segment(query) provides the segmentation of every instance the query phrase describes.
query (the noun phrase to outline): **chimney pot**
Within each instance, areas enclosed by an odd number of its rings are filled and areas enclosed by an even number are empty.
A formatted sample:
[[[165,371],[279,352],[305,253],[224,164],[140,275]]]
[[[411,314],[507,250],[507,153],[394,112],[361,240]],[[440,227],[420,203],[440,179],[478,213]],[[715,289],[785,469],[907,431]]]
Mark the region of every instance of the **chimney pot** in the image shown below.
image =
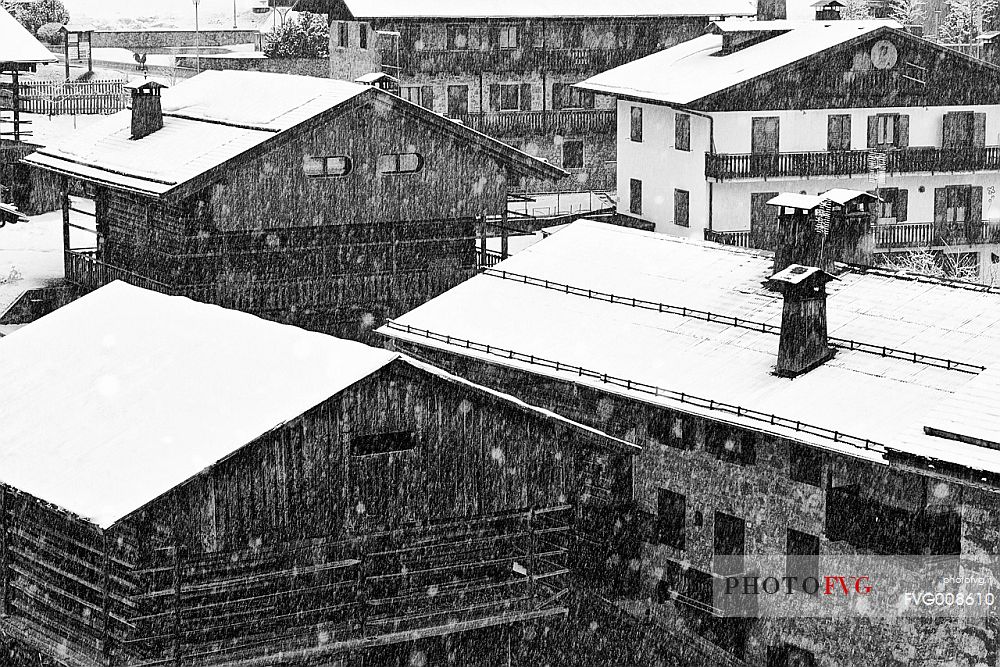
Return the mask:
[[[148,79],[128,83],[125,87],[131,94],[131,108],[132,112],[131,127],[131,139],[140,139],[155,132],[163,127],[163,119],[160,90],[169,86],[154,80]]]
[[[835,352],[828,344],[825,284],[837,278],[818,268],[793,264],[769,278],[768,285],[782,293],[784,297],[778,359],[775,374],[784,377],[796,377],[813,369],[830,359]]]

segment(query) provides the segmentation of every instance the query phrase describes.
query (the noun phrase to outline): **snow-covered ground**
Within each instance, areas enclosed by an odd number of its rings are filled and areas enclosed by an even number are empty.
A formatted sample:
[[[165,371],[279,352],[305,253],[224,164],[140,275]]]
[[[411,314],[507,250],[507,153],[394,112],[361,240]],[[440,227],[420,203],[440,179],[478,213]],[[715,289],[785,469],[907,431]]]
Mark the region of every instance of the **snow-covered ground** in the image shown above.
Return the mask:
[[[528,201],[508,201],[508,210],[514,213],[526,214],[532,217],[546,217],[558,215],[588,212],[614,207],[614,202],[609,194],[597,192],[570,192],[532,195]]]
[[[32,144],[40,146],[47,146],[58,141],[78,130],[107,118],[107,116],[98,114],[66,115],[22,114],[23,119],[30,120],[31,124],[27,127],[31,134],[26,141]]]
[[[27,290],[59,284],[64,278],[62,228],[62,215],[60,210],[36,216],[30,217],[28,221],[0,228],[0,313],[4,312],[21,294]],[[73,248],[92,248],[96,242],[94,232],[71,229],[71,244]],[[71,219],[74,224],[93,230],[94,217],[72,212]],[[73,198],[75,208],[93,211],[93,201]],[[0,326],[0,334],[5,333],[5,327]]]

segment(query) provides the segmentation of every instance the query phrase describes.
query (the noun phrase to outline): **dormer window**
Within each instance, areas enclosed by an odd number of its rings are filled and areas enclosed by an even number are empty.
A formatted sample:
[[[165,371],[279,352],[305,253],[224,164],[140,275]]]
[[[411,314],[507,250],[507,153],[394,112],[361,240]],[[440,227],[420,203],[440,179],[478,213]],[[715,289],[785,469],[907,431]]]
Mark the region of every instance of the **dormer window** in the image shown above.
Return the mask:
[[[328,178],[346,176],[351,172],[353,167],[352,160],[346,156],[307,156],[304,161],[304,171],[308,177],[317,178]]]

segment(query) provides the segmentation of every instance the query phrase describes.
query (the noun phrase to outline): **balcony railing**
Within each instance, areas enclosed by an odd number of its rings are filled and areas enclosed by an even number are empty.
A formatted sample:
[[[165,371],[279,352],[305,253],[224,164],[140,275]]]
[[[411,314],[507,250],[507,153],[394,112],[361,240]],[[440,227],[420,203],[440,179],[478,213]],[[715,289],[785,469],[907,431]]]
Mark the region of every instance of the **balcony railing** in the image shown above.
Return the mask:
[[[96,259],[97,250],[66,250],[64,254],[65,258],[65,276],[67,280],[86,289],[96,289],[109,283],[118,280],[140,287],[165,294],[174,294],[175,290],[171,286],[122,268],[113,266]]]
[[[913,248],[939,248],[947,246],[990,244],[1000,244],[1000,224],[987,221],[980,222],[918,223],[880,224],[875,227],[875,249],[882,250]],[[750,230],[718,231],[705,229],[704,240],[730,246],[768,250],[774,250],[771,244],[756,236]]]
[[[722,181],[730,179],[753,178],[785,178],[831,176],[860,176],[868,173],[868,157],[872,150],[795,152],[767,154],[706,154],[705,176]],[[887,151],[887,173],[949,172],[964,171],[1000,171],[1000,145],[975,148],[949,149],[929,147],[919,147]]]
[[[454,119],[475,130],[492,135],[501,136],[535,133],[561,132],[578,134],[583,133],[614,132],[616,125],[616,111],[612,109],[584,109],[582,110],[536,111],[520,111],[464,114],[453,116]]]
[[[940,555],[961,553],[961,517],[956,511],[936,512],[908,510],[887,505],[860,493],[860,486],[852,486],[829,488],[827,494],[826,534],[831,541],[845,541],[854,546],[880,554],[895,555]]]
[[[531,48],[507,49],[420,50],[404,51],[401,55],[401,73],[405,75],[461,73],[476,74],[483,72],[526,72],[536,70],[544,70],[550,72],[596,73],[610,69],[653,53],[660,49],[654,45],[643,45],[627,49],[601,49],[591,48],[557,49]]]

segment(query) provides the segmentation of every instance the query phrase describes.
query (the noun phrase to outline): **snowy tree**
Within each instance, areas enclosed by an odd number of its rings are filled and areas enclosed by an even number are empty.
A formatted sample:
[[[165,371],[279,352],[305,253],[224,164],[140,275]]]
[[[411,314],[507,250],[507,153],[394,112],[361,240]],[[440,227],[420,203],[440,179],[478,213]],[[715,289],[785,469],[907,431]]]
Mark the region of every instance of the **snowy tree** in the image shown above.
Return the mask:
[[[57,22],[43,24],[37,31],[36,35],[39,40],[46,43],[55,44],[62,44],[62,36],[61,29],[63,25]]]
[[[969,282],[977,282],[979,278],[978,266],[963,262],[961,257],[937,252],[927,249],[922,249],[909,252],[876,254],[876,267],[905,274],[929,276],[939,278],[956,279]]]
[[[844,0],[844,7],[842,11],[842,18],[850,20],[861,20],[874,18],[874,9],[871,0]]]
[[[995,26],[998,9],[1000,9],[1000,0],[945,0],[945,11],[938,29],[938,36],[944,43],[969,43],[980,34],[980,25],[984,30]]]
[[[322,15],[306,13],[301,13],[293,19],[287,20],[277,29],[268,35],[264,45],[263,52],[268,58],[327,58],[329,54],[329,25]]]
[[[927,15],[927,4],[926,0],[890,0],[887,6],[888,12],[888,17],[904,25],[922,25]]]
[[[10,0],[0,0],[0,5],[10,13],[26,28],[34,35],[40,27],[48,23],[57,23],[65,26],[70,20],[70,16],[61,0],[40,0],[28,3],[15,3]]]

